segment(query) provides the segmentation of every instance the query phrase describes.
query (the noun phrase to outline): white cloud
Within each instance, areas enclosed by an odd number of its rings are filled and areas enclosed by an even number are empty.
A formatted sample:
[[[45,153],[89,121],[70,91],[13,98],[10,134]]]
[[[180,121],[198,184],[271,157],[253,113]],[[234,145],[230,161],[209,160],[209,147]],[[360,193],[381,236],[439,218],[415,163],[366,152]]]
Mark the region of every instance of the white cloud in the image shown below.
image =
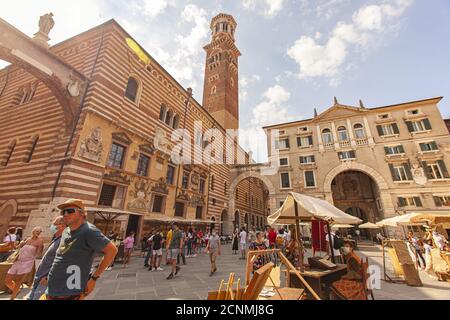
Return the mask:
[[[274,17],[275,16],[283,9],[284,1],[285,0],[266,0],[266,4],[268,7],[264,12],[266,16],[270,17]]]
[[[255,107],[252,112],[253,114],[252,124],[257,127],[271,124],[276,123],[284,122],[293,118],[288,115],[288,110],[282,105],[290,99],[291,95],[286,89],[278,84],[274,86],[269,88],[264,92],[262,96],[265,99]]]
[[[187,33],[182,33],[173,35],[174,41],[169,41],[163,44],[163,39],[153,39],[147,41],[147,46],[154,57],[176,80],[186,84],[194,90],[194,96],[196,96],[197,89],[203,86],[204,64],[205,54],[201,47],[209,41],[209,14],[203,9],[193,4],[189,4],[184,7],[180,14],[180,25],[182,29],[187,30]]]
[[[328,38],[323,44],[318,43],[319,37],[301,36],[287,51],[288,56],[298,63],[300,70],[298,76],[303,79],[318,77],[326,77],[330,78],[330,86],[338,86],[342,78],[340,74],[342,67],[349,55],[349,52],[358,47],[368,51],[369,48],[375,46],[383,41],[383,37],[388,34],[395,26],[398,21],[398,17],[404,14],[405,10],[412,4],[412,0],[385,0],[377,5],[371,5],[365,6],[353,13],[351,23],[338,22]]]
[[[251,150],[253,153],[253,157],[258,161],[267,161],[267,153],[266,136],[262,128],[264,126],[276,123],[281,123],[295,120],[301,118],[301,116],[289,116],[287,107],[284,105],[291,99],[291,93],[281,86],[277,84],[268,88],[262,95],[262,100],[252,111],[252,120],[244,127],[239,129],[239,139],[241,145],[247,150]]]
[[[154,18],[159,15],[163,13],[169,6],[174,6],[174,5],[173,1],[163,0],[144,0],[140,6],[144,15],[150,18]]]
[[[255,11],[253,10],[258,10],[258,12],[264,15],[264,16],[268,18],[272,18],[274,17],[284,9],[284,5],[286,4],[287,0],[243,0],[242,4],[245,9]]]
[[[343,5],[349,2],[349,0],[318,0],[314,1],[316,13],[317,17],[322,18],[326,18],[324,19],[329,20],[338,14]]]
[[[243,3],[243,6],[247,9],[254,10],[256,7],[256,0],[243,0],[242,5]]]
[[[261,80],[261,76],[255,74],[250,76],[243,75],[239,75],[239,97],[241,101],[245,101],[248,95],[248,91],[247,90],[248,86],[249,86],[254,83]]]

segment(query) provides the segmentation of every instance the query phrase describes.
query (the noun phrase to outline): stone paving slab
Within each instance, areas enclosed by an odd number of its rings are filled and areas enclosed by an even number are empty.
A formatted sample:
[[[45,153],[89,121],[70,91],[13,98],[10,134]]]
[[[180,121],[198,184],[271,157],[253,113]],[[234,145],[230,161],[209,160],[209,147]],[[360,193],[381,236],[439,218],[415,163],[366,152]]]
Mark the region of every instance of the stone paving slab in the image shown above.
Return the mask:
[[[128,268],[124,268],[119,264],[115,265],[112,271],[106,271],[98,281],[96,288],[87,299],[92,300],[131,300],[140,299],[144,300],[163,299],[190,300],[203,300],[207,298],[208,291],[218,289],[221,280],[227,280],[230,272],[235,272],[235,279],[240,278],[243,284],[245,280],[245,260],[240,260],[238,255],[232,255],[230,245],[222,247],[222,255],[218,257],[218,272],[209,278],[209,258],[207,254],[200,254],[196,257],[186,259],[187,265],[181,265],[180,275],[171,280],[165,280],[170,271],[170,266],[162,265],[164,271],[151,272],[142,266],[144,259],[134,255]],[[410,287],[405,284],[397,284],[381,281],[381,290],[374,290],[375,300],[390,300],[409,299],[418,300],[441,299],[450,299],[450,283],[433,280],[421,270],[420,275],[424,287]],[[382,269],[382,254],[379,246],[361,245],[357,253],[362,257],[368,257],[370,265],[377,265]],[[22,298],[28,293],[28,289],[22,289],[18,297]],[[118,277],[118,275],[136,273],[133,277]],[[392,273],[392,268],[387,258],[387,271]],[[9,296],[5,294],[0,295],[0,300],[7,300]]]

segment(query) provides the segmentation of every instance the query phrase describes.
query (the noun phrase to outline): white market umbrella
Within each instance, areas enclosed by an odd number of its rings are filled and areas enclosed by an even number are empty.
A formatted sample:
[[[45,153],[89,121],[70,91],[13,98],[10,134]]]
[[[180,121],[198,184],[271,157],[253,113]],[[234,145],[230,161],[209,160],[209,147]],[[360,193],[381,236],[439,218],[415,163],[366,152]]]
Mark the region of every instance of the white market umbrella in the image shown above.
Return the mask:
[[[269,224],[272,225],[276,223],[285,224],[292,224],[296,221],[302,221],[323,220],[340,224],[349,224],[349,225],[362,223],[362,220],[346,213],[337,208],[328,202],[324,200],[297,193],[290,192],[281,207],[267,218]]]
[[[379,225],[369,222],[362,224],[358,226],[358,228],[363,229],[379,229],[380,227]]]
[[[355,227],[355,226],[348,224],[334,224],[330,227],[335,228],[339,228],[346,229]]]
[[[378,226],[387,227],[397,227],[400,225],[406,225],[411,224],[410,219],[420,214],[418,213],[410,213],[408,214],[400,215],[385,219],[378,222],[377,223]]]

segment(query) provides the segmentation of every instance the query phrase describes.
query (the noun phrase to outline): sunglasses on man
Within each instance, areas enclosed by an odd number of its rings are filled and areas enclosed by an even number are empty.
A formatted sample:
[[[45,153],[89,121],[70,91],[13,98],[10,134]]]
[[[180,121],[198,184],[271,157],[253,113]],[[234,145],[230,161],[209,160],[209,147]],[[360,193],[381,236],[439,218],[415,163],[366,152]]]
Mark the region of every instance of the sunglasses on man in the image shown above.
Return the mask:
[[[61,210],[61,216],[64,216],[66,214],[72,214],[76,212],[77,211],[82,211],[79,209],[72,208],[69,208]]]

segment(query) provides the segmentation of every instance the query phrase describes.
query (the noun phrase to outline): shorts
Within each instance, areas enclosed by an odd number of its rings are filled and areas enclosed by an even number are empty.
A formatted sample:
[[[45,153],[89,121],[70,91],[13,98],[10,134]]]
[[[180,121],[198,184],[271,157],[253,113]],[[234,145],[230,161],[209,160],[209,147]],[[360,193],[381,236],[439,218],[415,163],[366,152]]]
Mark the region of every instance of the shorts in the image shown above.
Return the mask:
[[[218,255],[218,251],[216,250],[212,251],[209,254],[210,260],[211,262],[215,262],[216,259]]]
[[[178,256],[180,252],[180,249],[168,249],[167,255],[167,259],[169,260],[173,260],[177,259]]]
[[[153,249],[152,255],[155,256],[155,255],[160,256],[162,256],[162,250],[161,248],[159,249]]]
[[[239,246],[240,250],[246,250],[246,244],[244,243],[240,243]]]

